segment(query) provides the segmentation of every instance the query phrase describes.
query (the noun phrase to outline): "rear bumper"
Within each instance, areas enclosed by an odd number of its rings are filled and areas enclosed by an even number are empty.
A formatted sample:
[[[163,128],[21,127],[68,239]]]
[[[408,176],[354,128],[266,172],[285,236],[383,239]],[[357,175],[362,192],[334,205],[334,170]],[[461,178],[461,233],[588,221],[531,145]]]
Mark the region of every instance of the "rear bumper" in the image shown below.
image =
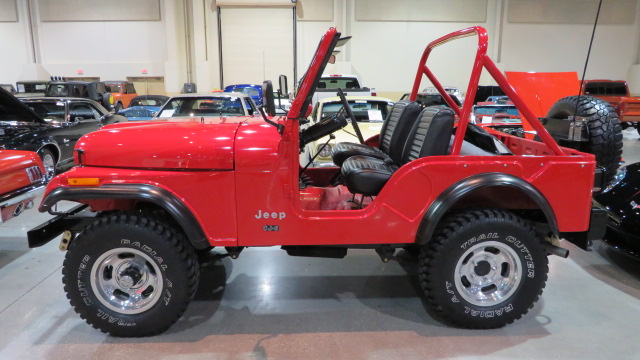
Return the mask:
[[[0,197],[0,224],[12,218],[21,214],[25,210],[33,207],[33,200],[39,195],[43,193],[45,187],[44,183],[38,183],[27,187],[19,189],[1,196]]]
[[[597,202],[593,201],[590,219],[590,225],[588,230],[584,232],[562,233],[559,236],[573,243],[579,247],[586,250],[592,241],[603,239],[607,228],[608,214],[606,210],[601,206]]]

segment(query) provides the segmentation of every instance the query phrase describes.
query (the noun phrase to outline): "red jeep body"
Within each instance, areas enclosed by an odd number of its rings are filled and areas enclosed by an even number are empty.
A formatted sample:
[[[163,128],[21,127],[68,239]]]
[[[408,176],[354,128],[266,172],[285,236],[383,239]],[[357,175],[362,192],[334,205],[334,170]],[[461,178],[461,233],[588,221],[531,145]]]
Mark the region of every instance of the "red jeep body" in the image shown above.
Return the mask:
[[[278,128],[258,117],[196,118],[178,122],[134,123],[107,126],[82,138],[76,146],[76,167],[54,178],[48,186],[40,211],[50,211],[59,200],[69,200],[88,205],[93,212],[134,211],[143,205],[162,209],[172,218],[195,249],[206,249],[211,246],[233,248],[259,246],[333,246],[369,248],[393,248],[415,244],[423,246],[431,241],[437,226],[447,214],[457,210],[487,208],[537,212],[549,235],[586,235],[592,225],[591,195],[594,184],[595,161],[593,155],[559,147],[541,125],[486,54],[488,33],[481,27],[473,27],[447,35],[430,43],[422,56],[411,95],[414,101],[425,74],[456,113],[458,120],[450,155],[423,157],[400,166],[379,193],[361,208],[345,207],[345,202],[355,196],[343,185],[332,185],[331,178],[337,168],[306,169],[305,173],[314,186],[301,186],[299,155],[300,145],[300,122],[309,106],[317,83],[340,36],[334,27],[325,34],[307,72],[301,81],[288,115],[271,119]],[[538,133],[543,143],[491,131],[506,146],[514,155],[478,156],[462,155],[461,150],[482,68],[487,69]],[[427,66],[428,57],[434,48],[453,39],[474,35],[478,36],[478,52],[462,109],[458,108]],[[40,246],[65,229],[78,234],[86,223],[78,222],[65,213],[60,219],[69,222],[52,232],[50,223],[29,232],[30,247]],[[376,145],[379,140],[377,136],[367,140],[367,144]]]
[[[303,117],[302,107],[330,41],[335,32],[327,34],[287,116],[273,119],[284,126],[283,134],[257,117],[211,119],[180,122],[113,125],[83,137],[75,148],[84,154],[75,161],[81,165],[54,179],[47,188],[46,196],[55,189],[84,189],[70,184],[69,179],[97,178],[97,188],[108,186],[122,187],[128,184],[147,185],[163,189],[182,201],[187,209],[196,219],[209,246],[242,246],[413,243],[421,222],[429,220],[429,210],[435,200],[462,180],[485,174],[498,173],[523,180],[535,188],[549,205],[558,232],[583,232],[589,229],[591,196],[594,180],[595,163],[592,155],[558,147],[485,53],[486,35],[480,28],[469,28],[446,38],[479,34],[479,51],[465,100],[473,99],[482,67],[487,68],[531,124],[539,124],[537,130],[544,143],[495,133],[517,156],[474,157],[458,155],[472,106],[472,101],[466,101],[461,111],[441,88],[441,94],[459,114],[460,120],[451,155],[418,159],[399,170],[369,206],[360,210],[327,210],[321,200],[328,198],[324,187],[299,190],[298,165],[299,118]],[[437,88],[441,86],[426,65],[428,55],[441,41],[434,41],[426,48],[414,85],[412,99],[417,94],[424,71]],[[137,201],[86,199],[80,202],[90,203],[93,211],[103,211],[121,207],[134,208]],[[508,196],[503,193],[504,200],[490,200],[508,203],[517,199],[512,207],[527,208],[540,206],[530,199]],[[263,227],[277,225],[279,231],[265,231]],[[326,236],[327,228],[341,236]],[[42,210],[47,210],[50,203],[44,200]]]

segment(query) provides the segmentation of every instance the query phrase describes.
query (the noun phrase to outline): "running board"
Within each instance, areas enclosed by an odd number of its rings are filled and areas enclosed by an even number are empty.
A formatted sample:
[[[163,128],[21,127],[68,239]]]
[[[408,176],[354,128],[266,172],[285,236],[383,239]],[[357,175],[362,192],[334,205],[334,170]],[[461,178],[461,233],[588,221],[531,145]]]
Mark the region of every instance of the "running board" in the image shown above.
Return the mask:
[[[317,246],[282,246],[281,249],[285,250],[289,256],[313,257],[330,258],[344,258],[347,254],[347,247]]]

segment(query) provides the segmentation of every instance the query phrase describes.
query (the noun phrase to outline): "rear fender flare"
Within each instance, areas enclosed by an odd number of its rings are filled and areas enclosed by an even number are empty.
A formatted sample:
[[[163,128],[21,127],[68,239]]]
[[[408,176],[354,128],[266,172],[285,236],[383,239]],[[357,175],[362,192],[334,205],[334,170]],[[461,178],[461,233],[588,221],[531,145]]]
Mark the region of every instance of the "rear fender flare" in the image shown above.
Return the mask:
[[[499,186],[516,188],[531,198],[543,212],[548,222],[550,229],[554,234],[558,234],[558,227],[556,218],[552,207],[542,193],[532,185],[524,180],[513,175],[502,173],[485,173],[471,176],[452,185],[440,194],[427,210],[419,227],[416,240],[416,244],[423,245],[428,243],[434,235],[438,225],[448,211],[467,194],[484,187],[494,187]]]
[[[53,190],[45,197],[40,207],[40,211],[50,211],[55,204],[62,200],[78,201],[79,200],[122,199],[143,201],[152,203],[160,207],[169,213],[176,221],[182,229],[193,246],[197,249],[204,249],[210,247],[208,240],[197,219],[188,207],[173,194],[168,190],[155,186],[143,184],[108,184],[98,187],[60,187]]]

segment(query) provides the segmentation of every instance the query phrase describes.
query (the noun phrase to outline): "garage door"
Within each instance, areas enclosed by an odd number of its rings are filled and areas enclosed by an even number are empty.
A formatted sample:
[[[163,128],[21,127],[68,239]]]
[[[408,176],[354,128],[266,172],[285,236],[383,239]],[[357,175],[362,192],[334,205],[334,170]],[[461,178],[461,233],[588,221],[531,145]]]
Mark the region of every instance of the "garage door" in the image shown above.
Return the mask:
[[[224,86],[247,83],[262,84],[262,80],[271,80],[277,88],[279,74],[287,75],[288,79],[293,79],[293,11],[291,7],[266,8],[230,7],[221,7],[220,12],[222,54],[222,81]]]

